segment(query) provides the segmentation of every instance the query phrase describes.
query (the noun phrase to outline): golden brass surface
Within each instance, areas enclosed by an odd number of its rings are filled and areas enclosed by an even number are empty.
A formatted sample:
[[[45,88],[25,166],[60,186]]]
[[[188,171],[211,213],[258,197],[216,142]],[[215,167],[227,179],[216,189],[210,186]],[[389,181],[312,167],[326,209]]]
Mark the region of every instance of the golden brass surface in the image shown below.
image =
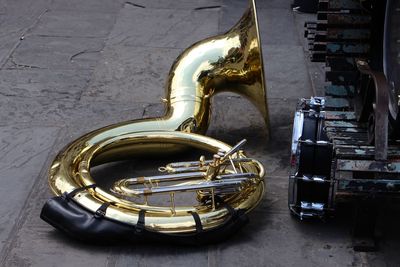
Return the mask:
[[[79,187],[95,183],[90,173],[90,168],[100,164],[147,154],[153,155],[170,154],[189,146],[215,153],[231,150],[230,146],[214,139],[200,135],[205,133],[209,124],[211,99],[214,94],[225,91],[234,92],[246,97],[259,109],[268,127],[268,115],[262,58],[254,0],[250,0],[248,8],[238,23],[226,33],[197,42],[183,52],[174,62],[168,76],[166,90],[166,112],[163,117],[148,119],[138,119],[115,124],[93,131],[79,138],[65,147],[56,157],[49,170],[49,185],[54,194],[59,195]],[[217,226],[224,222],[229,214],[225,207],[195,206],[176,206],[172,213],[170,206],[151,205],[147,203],[137,203],[111,194],[100,188],[94,188],[77,194],[74,199],[88,209],[94,212],[105,202],[114,202],[107,210],[106,216],[126,223],[136,225],[138,218],[138,212],[142,209],[146,211],[146,228],[164,233],[191,232],[196,231],[194,219],[187,211],[197,211],[201,219],[204,229],[209,229]],[[242,166],[249,172],[260,173],[260,178],[251,186],[245,187],[239,192],[223,198],[233,207],[250,211],[258,204],[264,193],[263,171],[261,163],[249,161]]]

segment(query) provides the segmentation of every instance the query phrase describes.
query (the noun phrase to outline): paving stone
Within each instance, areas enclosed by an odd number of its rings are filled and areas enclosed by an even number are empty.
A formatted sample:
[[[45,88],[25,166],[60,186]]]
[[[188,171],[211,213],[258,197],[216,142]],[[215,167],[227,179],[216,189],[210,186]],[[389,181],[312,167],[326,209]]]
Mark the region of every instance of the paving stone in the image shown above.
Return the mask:
[[[131,46],[141,46],[180,48],[186,48],[198,41],[214,35],[218,33],[218,24],[219,14],[218,9],[204,10],[187,10],[165,9],[146,9],[134,7],[131,5],[125,4],[119,15],[115,26],[109,38],[107,45],[111,47],[120,44]]]
[[[0,97],[0,125],[8,125],[16,123],[38,125],[45,125],[64,126],[72,124],[81,125],[81,129],[85,129],[89,130],[89,128],[82,127],[82,125],[90,125],[94,129],[113,123],[134,118],[138,118],[142,116],[144,109],[150,105],[149,103],[137,103],[134,107],[127,105],[122,105],[118,103],[100,101],[92,102],[78,102],[66,100],[58,101],[54,101],[46,97],[29,98],[7,97]]]
[[[23,31],[19,31],[21,32],[10,34],[5,35],[7,36],[0,36],[0,66],[5,64],[7,61],[14,48],[19,42]]]
[[[21,1],[1,1],[0,6],[0,21],[1,25],[0,30],[0,66],[2,66],[6,61],[8,57],[19,42],[21,37],[25,35],[29,30],[32,27],[36,24],[42,14],[45,13],[51,0],[39,0],[35,1],[23,0]]]
[[[54,69],[89,69],[95,67],[102,51],[104,40],[95,38],[40,37],[41,36],[26,36],[10,58],[5,67],[10,69],[25,68]]]
[[[16,1],[18,2],[11,0],[4,0],[0,2],[0,14],[3,15],[12,15],[16,16],[20,18],[26,18],[31,15],[34,16],[37,11],[42,9],[43,7],[47,7],[50,2],[51,4],[51,0],[42,0],[32,1],[26,0]],[[9,20],[8,18],[7,21]]]
[[[290,9],[290,7],[293,1],[289,0],[255,0],[256,5],[257,9],[268,9],[275,8],[286,9],[286,10]],[[247,3],[250,1],[242,0],[222,0],[223,7],[224,6],[228,6],[237,9],[242,9],[246,8],[249,4]]]
[[[190,1],[184,0],[168,1],[160,0],[132,0],[128,1],[125,1],[126,4],[131,5],[138,8],[146,8],[169,9],[173,9],[177,10],[184,9],[191,9],[209,7],[217,6],[221,5],[221,0],[192,0]]]
[[[317,18],[316,14],[310,14],[294,12],[293,13],[295,21],[295,25],[297,32],[299,40],[304,49],[305,53],[306,51],[308,55],[308,41],[304,36],[305,27],[304,26],[305,22],[311,21],[315,21],[318,19]]]
[[[112,1],[106,0],[87,1],[75,0],[70,0],[66,1],[62,0],[53,0],[50,5],[51,10],[58,11],[82,11],[92,13],[117,13],[120,9],[123,4],[124,0],[116,0]]]
[[[3,251],[2,260],[2,266],[87,266],[93,264],[97,266],[106,266],[108,260],[110,247],[104,246],[94,246],[81,243],[66,237],[47,224],[39,218],[40,210],[47,199],[51,197],[47,184],[47,167],[55,156],[55,152],[60,150],[64,144],[68,130],[64,128],[58,136],[55,144],[48,156],[45,166],[42,170],[33,188],[33,192],[24,207],[24,215],[20,217],[20,220],[15,228],[16,232],[11,240],[7,244],[7,248]]]
[[[92,101],[109,100],[128,103],[145,102],[153,103],[160,101],[165,95],[165,85],[170,67],[175,59],[181,53],[180,49],[139,47],[131,47],[119,45],[115,45],[107,48],[94,73],[93,79],[88,89],[83,95],[83,99],[87,101]]]
[[[60,129],[56,127],[45,127],[41,126],[37,127],[23,126],[0,126],[0,174],[2,185],[0,188],[0,199],[1,203],[0,208],[1,217],[0,222],[2,226],[0,230],[0,247],[4,252],[4,248],[8,243],[6,242],[16,234],[15,227],[25,202],[33,186],[40,178],[39,173],[55,140]]]
[[[90,131],[106,126],[124,121],[143,118],[144,111],[153,105],[150,103],[137,103],[131,106],[127,105],[121,105],[121,103],[115,102],[94,101],[90,102],[82,102],[77,103],[68,115],[70,119],[64,123],[69,128],[68,133],[70,133],[69,137],[71,141]]]
[[[229,143],[234,144],[244,138],[249,139],[249,143],[253,139],[263,139],[268,135],[264,123],[263,119],[256,107],[248,100],[238,95],[230,93],[221,93],[223,94],[217,95],[213,98],[211,117],[209,129],[207,135],[217,138]],[[262,144],[247,143],[246,147],[251,146],[262,146]]]
[[[111,260],[115,262],[115,266],[131,266],[133,258],[137,266],[143,266],[156,267],[161,265],[166,266],[185,266],[189,265],[195,267],[207,266],[208,264],[207,250],[203,248],[188,247],[186,248],[175,246],[169,246],[153,244],[143,244],[133,248],[126,248],[118,249],[113,256],[116,258]],[[181,253],[184,249],[185,253]]]
[[[261,9],[257,12],[260,19],[260,36],[263,44],[282,45],[300,45],[299,38],[297,37],[297,33],[294,27],[294,23],[293,12],[289,9]]]
[[[250,215],[251,222],[243,230],[240,234],[236,235],[228,242],[218,246],[217,266],[298,266],[319,266],[323,265],[332,266],[351,266],[354,262],[356,257],[351,249],[347,248],[351,244],[348,235],[348,229],[345,227],[338,228],[337,225],[332,228],[326,225],[315,225],[305,224],[290,218],[290,215],[286,213],[259,213],[256,211]]]
[[[70,101],[56,102],[50,99],[44,97],[31,99],[27,98],[11,97],[0,97],[0,122],[4,125],[15,123],[36,123],[40,122],[45,123],[52,123],[55,125],[62,125],[67,117],[66,113],[73,113],[74,111],[75,104]]]
[[[258,9],[257,12],[259,24],[260,36],[263,45],[300,45],[298,35],[294,27],[294,20],[292,12],[290,9],[271,8],[269,9]],[[220,32],[224,32],[230,29],[240,19],[243,14],[245,9],[241,10],[230,6],[224,6],[222,10],[220,26]]]
[[[220,33],[224,33],[232,28],[240,19],[243,15],[248,6],[248,5],[243,2],[243,3],[238,6],[234,7],[236,6],[230,4],[226,4],[221,7],[220,17],[219,30]],[[259,18],[259,21],[261,21],[261,18]]]
[[[106,37],[113,25],[116,15],[102,12],[96,12],[96,13],[84,11],[56,11],[50,10],[44,14],[32,32],[34,35],[54,36],[73,37]]]
[[[313,95],[308,71],[307,70],[307,65],[302,46],[280,45],[266,45],[262,46],[263,52],[266,82],[268,90],[268,97],[275,98],[292,98],[296,99]]]
[[[55,101],[67,99],[68,100],[78,100],[83,90],[88,84],[90,77],[90,71],[81,70],[77,71],[69,70],[58,71],[56,70],[47,70],[25,68],[21,69],[5,70],[0,70],[0,95],[11,97],[11,96],[31,98],[34,97],[43,97],[51,99]]]
[[[217,32],[218,18],[215,11],[193,11],[181,10],[177,12],[169,9],[146,10],[125,5],[111,34],[104,50],[103,60],[97,69],[92,83],[88,91],[84,93],[84,98],[123,101],[134,103],[138,101],[145,102],[154,102],[165,96],[164,89],[169,70],[176,57],[181,53],[181,49],[160,48],[164,47],[186,47],[198,40]],[[204,19],[212,14],[212,19]],[[190,24],[184,18],[190,18]],[[182,37],[177,38],[177,34],[182,34]],[[203,20],[209,21],[204,25]],[[148,31],[149,28],[156,31]]]

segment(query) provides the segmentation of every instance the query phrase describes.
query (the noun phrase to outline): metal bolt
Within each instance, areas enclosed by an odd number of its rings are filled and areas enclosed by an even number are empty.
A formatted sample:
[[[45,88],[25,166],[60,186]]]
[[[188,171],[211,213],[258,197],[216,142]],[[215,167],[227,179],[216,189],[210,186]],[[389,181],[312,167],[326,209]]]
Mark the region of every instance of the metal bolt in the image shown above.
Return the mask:
[[[225,154],[226,153],[220,152],[219,152],[216,154],[222,158]]]
[[[387,186],[387,189],[391,190],[395,188],[395,185],[392,183],[387,183],[386,188]]]
[[[359,65],[363,65],[361,66],[368,64],[366,62],[362,60],[358,60],[357,62]]]
[[[394,171],[396,169],[396,165],[394,165],[390,163],[387,164],[387,169],[391,171]]]
[[[200,155],[199,163],[200,167],[206,166],[205,165],[205,157],[203,154],[201,157]]]
[[[221,158],[219,155],[215,154],[213,156],[213,163],[215,164],[219,164],[219,162]]]

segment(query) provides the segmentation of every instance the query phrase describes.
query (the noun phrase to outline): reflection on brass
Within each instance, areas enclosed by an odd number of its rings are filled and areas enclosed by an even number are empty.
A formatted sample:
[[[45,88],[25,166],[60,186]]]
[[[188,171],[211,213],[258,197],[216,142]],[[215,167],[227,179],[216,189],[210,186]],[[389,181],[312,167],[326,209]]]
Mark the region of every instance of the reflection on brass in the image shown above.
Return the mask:
[[[68,145],[57,156],[51,166],[49,174],[49,184],[54,194],[59,195],[77,188],[95,183],[90,173],[91,167],[108,162],[145,155],[172,154],[186,147],[192,147],[208,151],[217,155],[214,171],[208,170],[208,179],[216,181],[220,175],[219,162],[231,163],[240,168],[239,173],[251,173],[251,183],[243,182],[239,190],[235,190],[230,194],[222,194],[222,198],[233,207],[250,211],[258,204],[264,194],[263,170],[261,164],[245,157],[242,151],[238,150],[228,158],[221,159],[221,153],[229,151],[231,147],[219,141],[200,135],[206,132],[210,117],[210,103],[213,95],[225,91],[237,93],[249,99],[259,110],[268,126],[268,117],[261,51],[254,0],[250,0],[248,8],[238,23],[226,33],[197,42],[183,52],[174,62],[168,76],[166,90],[166,112],[164,116],[150,119],[140,119],[119,123],[96,130],[81,137]],[[188,212],[195,211],[199,214],[204,229],[210,229],[219,225],[225,221],[229,213],[224,206],[207,205],[199,199],[199,206],[178,206],[172,198],[173,210],[170,205],[151,205],[151,188],[142,193],[147,196],[144,202],[136,202],[133,198],[127,199],[111,194],[100,188],[87,190],[75,196],[75,200],[88,209],[95,212],[103,202],[112,202],[105,216],[133,225],[137,224],[139,210],[146,210],[146,229],[165,233],[192,232],[196,230],[193,218]],[[203,157],[198,163],[207,173],[208,163]],[[225,171],[226,179],[234,179],[237,174]],[[218,195],[217,188],[210,189]]]

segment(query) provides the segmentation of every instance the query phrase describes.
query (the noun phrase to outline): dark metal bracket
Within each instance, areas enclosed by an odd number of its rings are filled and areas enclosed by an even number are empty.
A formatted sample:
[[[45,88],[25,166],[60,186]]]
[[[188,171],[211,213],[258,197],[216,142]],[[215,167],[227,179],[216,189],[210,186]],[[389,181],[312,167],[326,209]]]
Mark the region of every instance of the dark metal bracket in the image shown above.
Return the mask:
[[[386,78],[383,73],[371,70],[371,69],[367,62],[362,60],[356,60],[357,68],[362,74],[370,76],[373,79],[375,87],[375,93],[376,101],[374,110],[375,116],[374,134],[375,146],[375,160],[380,160],[382,161],[387,160],[388,142],[388,123],[389,107],[388,109],[389,101],[389,89]]]

